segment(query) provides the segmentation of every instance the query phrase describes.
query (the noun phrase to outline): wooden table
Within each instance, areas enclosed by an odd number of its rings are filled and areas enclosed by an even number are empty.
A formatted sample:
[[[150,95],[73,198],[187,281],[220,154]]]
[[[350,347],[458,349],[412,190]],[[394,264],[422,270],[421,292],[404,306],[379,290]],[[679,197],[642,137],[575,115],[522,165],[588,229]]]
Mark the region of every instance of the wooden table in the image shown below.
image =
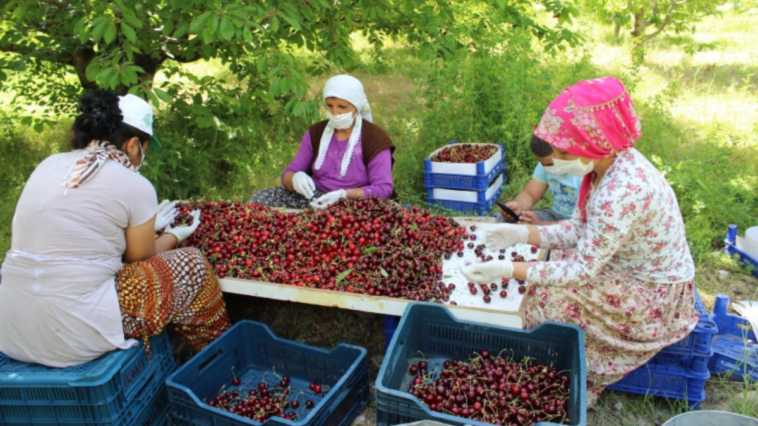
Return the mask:
[[[301,303],[387,315],[394,317],[387,320],[396,323],[398,317],[402,316],[406,308],[412,301],[405,299],[350,293],[280,284],[243,279],[229,278],[219,279],[223,292],[245,295],[277,300]],[[523,297],[517,310],[506,311],[490,308],[445,304],[456,317],[460,319],[516,328],[523,328],[524,322],[524,300]],[[494,218],[488,217],[455,217],[456,221],[465,226],[478,223],[494,223]],[[544,258],[544,251],[539,253],[539,259]]]

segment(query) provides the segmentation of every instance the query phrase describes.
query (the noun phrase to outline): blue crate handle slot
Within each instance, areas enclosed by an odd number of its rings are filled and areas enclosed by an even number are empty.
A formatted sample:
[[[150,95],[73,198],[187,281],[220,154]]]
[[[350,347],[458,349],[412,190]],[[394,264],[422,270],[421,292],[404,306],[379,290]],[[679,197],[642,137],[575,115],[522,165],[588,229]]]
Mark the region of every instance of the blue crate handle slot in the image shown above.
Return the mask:
[[[205,368],[208,367],[211,362],[217,358],[223,355],[224,353],[223,349],[219,349],[208,357],[208,359],[204,360],[198,367],[198,371],[200,372],[204,371]]]

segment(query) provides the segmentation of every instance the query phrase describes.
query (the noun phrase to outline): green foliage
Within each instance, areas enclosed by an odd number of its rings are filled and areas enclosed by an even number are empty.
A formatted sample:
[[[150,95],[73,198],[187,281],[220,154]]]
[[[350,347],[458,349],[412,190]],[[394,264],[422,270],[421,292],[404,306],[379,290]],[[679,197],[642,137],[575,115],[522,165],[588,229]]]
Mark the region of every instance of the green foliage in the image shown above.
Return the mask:
[[[728,128],[716,125],[702,135],[676,124],[669,113],[673,99],[679,89],[678,84],[673,84],[647,103],[638,102],[643,128],[643,136],[636,145],[665,176],[676,193],[686,228],[688,241],[694,258],[700,263],[709,252],[722,247],[728,224],[737,224],[743,229],[754,224],[758,209],[758,154],[750,141],[730,132]]]
[[[0,8],[0,50],[12,54],[0,56],[0,68],[21,72],[19,81],[14,82],[20,114],[29,113],[21,107],[24,100],[55,108],[35,111],[36,124],[48,124],[62,113],[72,113],[77,84],[67,74],[73,71],[84,89],[103,87],[147,96],[156,106],[159,98],[170,103],[170,96],[152,87],[155,74],[168,64],[217,59],[248,89],[245,94],[260,102],[271,102],[279,95],[289,98],[285,110],[296,117],[306,112],[303,105],[308,87],[306,73],[313,75],[340,69],[352,69],[361,63],[352,45],[351,35],[361,33],[373,46],[378,57],[386,38],[402,38],[413,44],[421,58],[451,59],[460,51],[489,51],[508,38],[513,28],[525,29],[549,48],[576,44],[578,37],[565,27],[577,10],[570,4],[552,0],[538,0],[546,13],[560,17],[554,25],[541,25],[529,0],[474,0],[442,2],[430,0],[404,0],[337,2],[314,0],[291,2],[276,0],[256,1],[185,0],[180,2],[164,0],[109,1],[99,0],[7,0]],[[296,62],[294,52],[300,50],[316,53],[307,63]]]
[[[622,30],[626,30],[633,38],[634,47],[633,54],[634,63],[641,63],[644,59],[644,45],[647,40],[666,32],[673,32],[678,34],[684,32],[694,32],[697,24],[705,17],[718,13],[718,7],[724,4],[727,0],[654,0],[650,1],[628,0],[582,0],[580,4],[582,8],[603,23],[615,26],[615,39],[620,39]]]
[[[530,175],[536,161],[532,155],[528,145],[532,132],[531,127],[537,125],[546,107],[562,88],[582,79],[597,76],[585,57],[576,61],[552,57],[541,58],[532,51],[528,38],[513,38],[507,47],[497,54],[467,57],[426,68],[413,101],[399,117],[410,116],[410,119],[393,121],[391,128],[402,131],[398,138],[399,143],[395,169],[418,178],[396,180],[396,189],[400,195],[421,201],[419,194],[423,194],[423,160],[429,153],[451,141],[472,142],[503,143],[507,152],[508,176]]]

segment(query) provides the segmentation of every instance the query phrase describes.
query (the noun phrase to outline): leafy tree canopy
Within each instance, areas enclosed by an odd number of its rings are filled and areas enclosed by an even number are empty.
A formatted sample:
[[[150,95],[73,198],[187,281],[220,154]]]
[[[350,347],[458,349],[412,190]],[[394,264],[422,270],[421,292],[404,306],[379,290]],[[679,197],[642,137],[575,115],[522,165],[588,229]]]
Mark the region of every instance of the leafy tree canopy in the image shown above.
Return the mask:
[[[0,81],[10,78],[2,69],[16,71],[13,87],[17,95],[44,107],[50,120],[62,113],[72,113],[73,102],[82,89],[107,88],[144,95],[155,104],[158,100],[171,101],[179,95],[177,87],[171,92],[153,86],[154,75],[160,70],[170,75],[178,73],[194,82],[202,91],[218,87],[218,78],[190,76],[178,64],[211,59],[220,60],[229,70],[236,83],[236,93],[247,92],[248,98],[265,103],[284,100],[288,112],[296,116],[312,113],[313,105],[303,102],[308,86],[305,75],[323,73],[333,68],[350,69],[360,63],[352,47],[351,34],[361,34],[373,45],[375,56],[380,54],[383,41],[392,38],[404,39],[416,48],[422,59],[449,60],[461,51],[479,54],[503,47],[514,33],[528,34],[549,50],[575,44],[579,37],[564,27],[576,12],[572,5],[558,0],[538,0],[536,7],[529,0],[301,0],[225,0],[6,0],[0,10]],[[311,52],[309,63],[301,63],[304,56],[293,54],[298,50]],[[540,23],[539,14],[555,18],[549,26]]]

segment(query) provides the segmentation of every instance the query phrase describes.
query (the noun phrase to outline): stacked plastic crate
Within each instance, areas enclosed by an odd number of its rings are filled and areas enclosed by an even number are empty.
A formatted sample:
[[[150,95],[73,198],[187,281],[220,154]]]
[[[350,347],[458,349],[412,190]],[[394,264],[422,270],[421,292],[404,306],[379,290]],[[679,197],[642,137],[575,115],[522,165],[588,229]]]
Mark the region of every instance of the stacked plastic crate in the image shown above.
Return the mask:
[[[695,288],[695,307],[701,317],[695,329],[685,339],[664,349],[646,364],[640,367],[618,382],[608,387],[608,389],[639,394],[685,400],[690,407],[697,409],[706,396],[704,388],[706,382],[710,377],[708,366],[709,361],[713,355],[713,342],[718,329],[717,325],[708,315],[699,296]]]
[[[709,363],[709,369],[712,373],[751,383],[758,383],[758,341],[756,337],[756,330],[752,329],[747,319],[727,313],[729,302],[729,297],[725,295],[718,295],[711,317],[718,327],[718,332],[714,339],[714,354]]]
[[[754,276],[758,277],[758,259],[750,255],[743,245],[744,241],[742,238],[737,236],[738,226],[733,224],[728,226],[727,235],[725,242],[725,252],[731,256],[738,258],[745,267],[751,267],[753,268],[752,272]]]
[[[458,144],[452,141],[450,144],[435,151],[425,160],[424,181],[427,192],[427,202],[432,205],[469,214],[488,215],[492,207],[501,194],[502,186],[506,184],[506,174],[505,153],[503,144]],[[461,163],[439,162],[432,160],[436,154],[454,144],[458,146],[473,145],[488,145],[496,147],[497,151],[487,159],[474,163]]]
[[[106,426],[113,425],[142,425],[149,426],[167,424],[168,397],[165,384],[166,379],[176,368],[168,337],[165,333],[150,339],[151,349],[149,357],[142,343],[130,349],[114,351],[88,363],[63,369],[51,368],[15,361],[0,353],[0,425],[69,424]]]

